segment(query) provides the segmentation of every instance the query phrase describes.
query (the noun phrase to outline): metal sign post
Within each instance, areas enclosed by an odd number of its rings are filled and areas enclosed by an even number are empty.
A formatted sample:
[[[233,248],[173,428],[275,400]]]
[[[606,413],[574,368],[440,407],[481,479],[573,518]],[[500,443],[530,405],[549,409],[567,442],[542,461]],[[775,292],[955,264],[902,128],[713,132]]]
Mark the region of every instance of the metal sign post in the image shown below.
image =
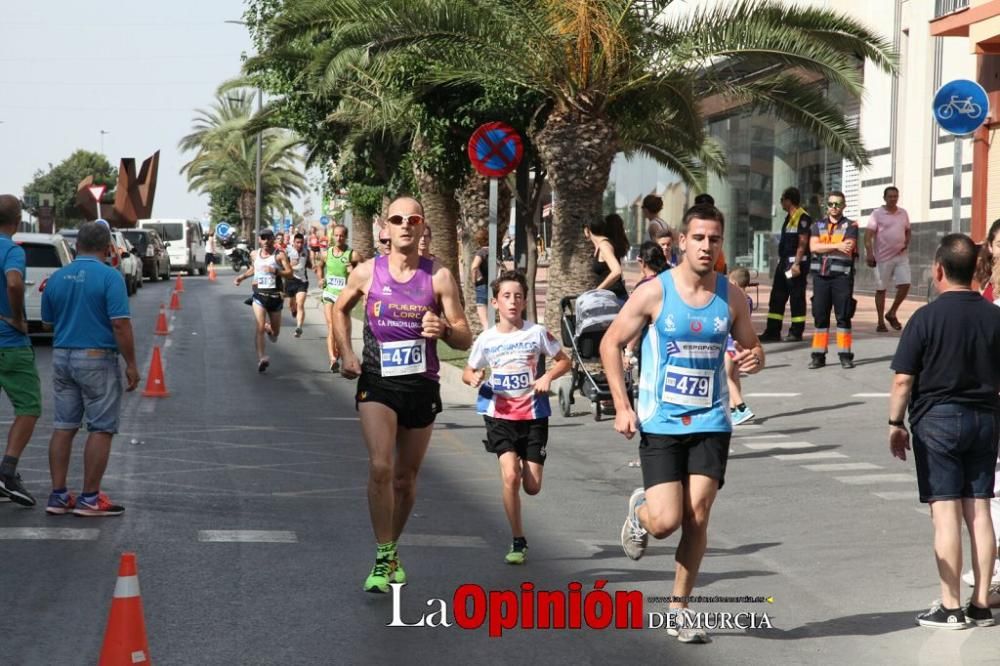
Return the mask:
[[[935,94],[932,106],[933,115],[942,129],[953,135],[954,144],[952,194],[953,198],[951,232],[956,233],[961,231],[962,142],[964,137],[973,133],[986,119],[989,109],[989,102],[985,90],[977,82],[961,79],[957,79],[944,84]]]
[[[489,254],[487,268],[488,284],[492,285],[496,278],[498,250],[498,196],[499,178],[503,178],[516,169],[523,156],[523,146],[519,133],[508,125],[500,122],[491,122],[478,127],[469,140],[468,153],[473,166],[477,172],[489,178]],[[495,321],[495,314],[491,299],[487,299],[487,320],[492,326]]]

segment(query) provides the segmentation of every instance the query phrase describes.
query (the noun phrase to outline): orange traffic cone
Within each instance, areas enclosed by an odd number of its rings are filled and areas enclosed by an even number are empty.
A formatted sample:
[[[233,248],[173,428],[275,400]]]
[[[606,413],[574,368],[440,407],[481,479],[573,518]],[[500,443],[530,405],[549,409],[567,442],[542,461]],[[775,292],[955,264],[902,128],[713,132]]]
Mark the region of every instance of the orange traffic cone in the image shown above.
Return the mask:
[[[161,307],[159,313],[156,324],[155,333],[157,335],[165,336],[169,334],[169,329],[166,314],[166,305],[161,303]]]
[[[181,306],[178,291],[173,291],[170,304],[170,310],[180,310]]]
[[[217,277],[215,268],[214,263],[209,265],[208,270],[208,279],[211,281],[216,281]]]
[[[170,395],[166,388],[159,347],[153,347],[153,353],[146,386],[142,394],[145,397],[167,397]]]
[[[184,292],[184,289],[181,275],[178,273],[175,287],[175,291],[180,293]]]
[[[122,554],[105,636],[99,659],[99,666],[132,666],[136,664],[150,664],[150,658],[137,573],[135,554],[127,552]]]

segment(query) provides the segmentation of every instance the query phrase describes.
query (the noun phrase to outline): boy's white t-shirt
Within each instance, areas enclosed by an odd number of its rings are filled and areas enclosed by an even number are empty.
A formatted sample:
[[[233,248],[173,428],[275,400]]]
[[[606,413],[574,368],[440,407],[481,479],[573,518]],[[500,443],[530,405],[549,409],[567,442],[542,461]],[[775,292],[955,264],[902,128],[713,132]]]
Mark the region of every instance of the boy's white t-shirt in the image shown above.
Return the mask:
[[[477,403],[477,413],[504,420],[530,420],[549,417],[551,413],[548,395],[535,395],[533,387],[534,381],[544,373],[544,368],[540,362],[541,355],[553,356],[561,350],[559,342],[541,325],[525,320],[520,330],[502,334],[496,327],[487,330],[476,339],[468,360],[468,365],[477,370],[487,367],[491,368],[491,376],[480,388]]]

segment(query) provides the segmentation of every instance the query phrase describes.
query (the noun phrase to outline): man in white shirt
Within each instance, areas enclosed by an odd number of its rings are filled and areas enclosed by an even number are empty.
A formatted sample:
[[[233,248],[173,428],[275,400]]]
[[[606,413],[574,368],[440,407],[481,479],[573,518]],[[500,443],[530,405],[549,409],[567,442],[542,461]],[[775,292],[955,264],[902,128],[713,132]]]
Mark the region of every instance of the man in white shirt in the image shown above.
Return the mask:
[[[906,210],[897,206],[900,191],[894,186],[885,187],[883,197],[886,204],[872,211],[865,232],[865,241],[867,264],[875,270],[876,286],[875,302],[878,321],[876,331],[887,332],[886,322],[896,330],[901,330],[902,326],[895,313],[909,292],[911,275],[907,252],[911,237],[910,221]],[[890,280],[896,285],[896,293],[892,304],[886,313],[885,309],[886,289]]]

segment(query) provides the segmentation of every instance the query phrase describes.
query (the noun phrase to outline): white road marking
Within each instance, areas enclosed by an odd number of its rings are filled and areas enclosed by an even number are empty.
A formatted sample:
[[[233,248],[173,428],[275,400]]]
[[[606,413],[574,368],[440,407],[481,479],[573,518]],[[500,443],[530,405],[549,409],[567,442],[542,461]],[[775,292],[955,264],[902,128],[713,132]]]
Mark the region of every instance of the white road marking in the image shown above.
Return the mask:
[[[896,474],[891,473],[887,474],[876,474],[856,476],[842,476],[834,477],[836,480],[846,484],[855,485],[859,485],[883,483],[915,483],[915,478],[907,474]]]
[[[870,470],[883,469],[878,465],[866,462],[849,462],[847,463],[839,463],[817,464],[803,465],[802,467],[807,470],[817,472],[832,472],[847,471]]]
[[[850,397],[871,398],[886,398],[890,397],[890,393],[885,393],[869,392],[867,393],[863,392],[854,394]]]
[[[399,541],[400,545],[411,546],[442,547],[469,548],[488,548],[488,545],[482,537],[469,535],[468,536],[456,535],[424,534],[408,534],[404,533]]]
[[[895,491],[877,492],[872,494],[880,498],[891,501],[900,500],[919,500],[919,495],[918,491],[913,490],[909,491]]]
[[[746,393],[744,397],[757,398],[773,398],[796,397],[801,396],[801,393],[781,392],[756,392],[754,393]]]
[[[275,543],[298,543],[297,535],[294,531],[278,530],[198,530],[198,541],[203,542]]]
[[[776,433],[772,434],[760,435],[742,436],[738,435],[734,435],[732,439],[736,441],[744,440],[759,439],[763,439],[786,438],[787,435]]]
[[[803,441],[794,441],[790,442],[775,442],[753,443],[744,443],[743,446],[753,450],[788,449],[801,449],[814,448],[816,445],[812,443]]]
[[[9,527],[0,529],[0,540],[52,540],[75,541],[92,541],[97,539],[100,533],[100,529],[74,528],[37,528],[25,527],[19,528]]]
[[[163,346],[165,349],[171,347],[172,345],[172,340],[168,339],[169,340],[166,340]]]
[[[806,452],[794,454],[776,454],[771,457],[783,461],[797,461],[821,459],[839,459],[848,458],[847,455],[834,451],[819,451],[815,452]]]

